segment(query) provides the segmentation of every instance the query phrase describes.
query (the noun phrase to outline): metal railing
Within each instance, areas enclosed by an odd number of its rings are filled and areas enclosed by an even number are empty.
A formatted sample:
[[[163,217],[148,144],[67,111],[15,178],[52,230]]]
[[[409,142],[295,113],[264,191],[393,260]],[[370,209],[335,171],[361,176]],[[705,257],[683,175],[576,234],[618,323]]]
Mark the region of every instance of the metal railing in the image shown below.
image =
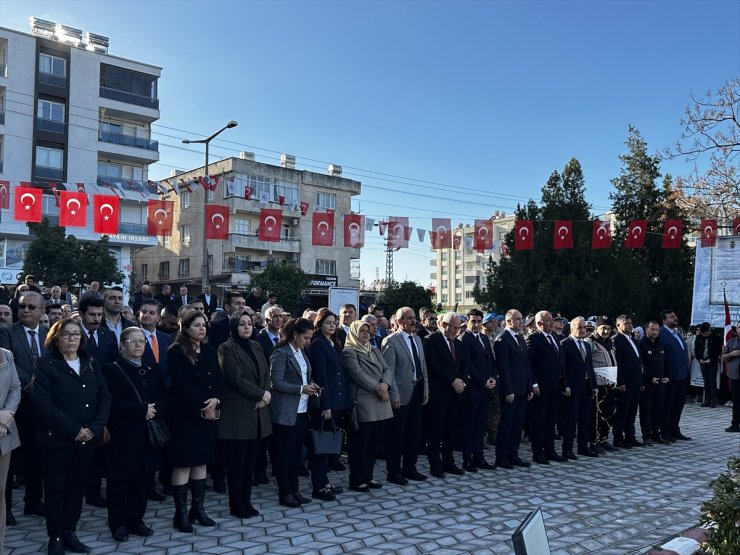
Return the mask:
[[[128,103],[159,110],[159,103],[158,99],[109,88],[101,86],[100,89],[100,96],[109,99]]]
[[[143,138],[136,137],[119,133],[114,133],[101,131],[99,134],[99,141],[109,143],[122,145],[145,149],[154,151],[158,151],[158,141],[150,140]]]
[[[235,246],[260,250],[266,250],[270,249],[275,250],[291,252],[300,252],[300,240],[292,238],[283,238],[276,242],[267,242],[259,240],[256,233],[230,233],[229,236]]]
[[[39,72],[38,79],[39,83],[62,88],[66,88],[66,77],[43,72]]]
[[[63,169],[43,166],[36,165],[34,173],[36,177],[52,179],[59,180],[63,179],[63,175],[64,173]]]
[[[38,117],[36,119],[36,126],[37,130],[58,133],[64,133],[66,128],[66,123],[54,120]]]
[[[3,63],[0,63],[0,77],[7,77],[7,65]]]

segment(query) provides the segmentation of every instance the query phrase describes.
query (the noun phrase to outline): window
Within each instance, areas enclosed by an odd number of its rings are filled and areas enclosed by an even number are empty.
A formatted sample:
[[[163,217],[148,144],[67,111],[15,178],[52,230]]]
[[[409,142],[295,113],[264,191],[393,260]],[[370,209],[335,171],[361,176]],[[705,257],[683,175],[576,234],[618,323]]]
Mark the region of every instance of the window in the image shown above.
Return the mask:
[[[181,225],[179,226],[180,238],[180,242],[183,243],[189,243],[190,241],[190,226],[188,225]]]
[[[294,239],[293,233],[292,231],[293,229],[291,225],[287,224],[283,224],[281,230],[281,239],[284,240],[290,240]]]
[[[474,298],[473,291],[471,290],[469,290],[465,292],[465,298],[468,299],[472,299]]]
[[[180,209],[186,209],[190,207],[191,203],[191,193],[185,190],[180,189]]]
[[[234,218],[233,222],[234,222],[233,232],[239,234],[243,234],[245,235],[249,233],[250,227],[250,220],[243,218]]]
[[[460,279],[456,279],[455,282],[455,288],[459,289],[460,288],[462,287],[462,280]]]
[[[35,173],[36,177],[56,179],[62,179],[64,167],[64,151],[60,149],[48,147],[36,146],[36,164]]]
[[[142,264],[141,269],[141,276],[143,280],[147,280],[148,278],[148,264]]]
[[[326,260],[316,259],[316,274],[321,275],[336,275],[336,261],[332,260]]]
[[[447,261],[448,259],[448,252],[446,251],[442,251],[441,254],[441,260],[443,261]]]
[[[465,283],[468,284],[474,284],[478,282],[478,280],[477,276],[466,276],[465,279]]]
[[[327,210],[325,209],[336,210],[336,195],[332,193],[317,193],[316,208]]]
[[[163,246],[166,247],[170,247],[171,241],[171,236],[168,235],[163,237]]]
[[[462,301],[462,293],[456,293],[455,296],[455,302],[457,303],[461,303]]]
[[[189,264],[190,260],[186,258],[187,259],[180,259],[178,265],[178,277],[189,277]]]
[[[169,279],[169,261],[162,261],[159,265],[159,273],[158,277],[161,279]]]
[[[448,275],[448,267],[444,266],[441,270],[441,275],[446,276],[444,275]]]
[[[440,301],[443,305],[446,304],[447,304],[447,299],[449,298],[445,295],[442,295],[440,299]]]
[[[57,122],[64,123],[65,119],[65,105],[62,103],[49,100],[45,100],[39,99],[38,102],[37,117],[39,118]]]
[[[102,178],[107,178],[110,180],[126,180],[145,181],[144,175],[146,170],[143,167],[117,163],[98,161],[98,176]]]
[[[250,175],[246,175],[235,179],[236,187],[236,191],[244,191],[248,186],[252,191],[252,198],[257,200],[264,199],[268,202],[279,202],[279,197],[283,196],[287,205],[295,204],[300,202],[299,189],[298,184],[284,181],[263,176]]]
[[[48,74],[63,78],[66,77],[66,61],[64,58],[42,53],[39,57],[39,72]]]
[[[445,289],[448,288],[448,280],[441,280],[441,288]]]

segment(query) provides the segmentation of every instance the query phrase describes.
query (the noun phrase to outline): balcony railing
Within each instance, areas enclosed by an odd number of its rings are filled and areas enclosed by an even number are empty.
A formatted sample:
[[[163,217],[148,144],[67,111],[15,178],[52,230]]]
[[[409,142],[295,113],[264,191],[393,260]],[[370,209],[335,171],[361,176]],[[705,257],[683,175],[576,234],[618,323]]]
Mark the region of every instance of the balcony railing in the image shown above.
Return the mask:
[[[0,161],[0,173],[4,172],[3,171],[3,163],[4,162]]]
[[[65,133],[66,123],[58,121],[39,117],[38,117],[36,119],[36,126],[37,130],[58,133]]]
[[[99,135],[99,141],[109,143],[122,145],[145,149],[154,151],[158,151],[158,142],[156,141],[146,139],[118,133],[105,132],[101,131]]]
[[[44,178],[60,180],[63,179],[63,169],[36,165],[35,170],[35,176],[40,178]]]
[[[0,124],[5,124],[5,117],[4,106],[0,106]]]
[[[128,103],[159,110],[159,103],[158,99],[109,88],[100,86],[100,96],[109,99]]]
[[[38,82],[42,84],[53,86],[61,88],[66,88],[66,77],[43,72],[39,72]]]
[[[134,223],[124,222],[120,222],[118,228],[118,234],[147,235],[147,224]]]
[[[0,63],[0,77],[7,77],[7,65],[3,63]]]
[[[227,272],[259,272],[264,271],[267,267],[275,264],[275,261],[271,260],[255,261],[239,259],[232,254],[225,254],[224,257],[223,269]]]
[[[275,250],[291,252],[300,252],[300,240],[292,238],[283,238],[276,242],[267,242],[259,240],[256,233],[244,234],[246,233],[231,233],[229,236],[235,247],[239,247],[260,250],[266,250],[270,249]]]

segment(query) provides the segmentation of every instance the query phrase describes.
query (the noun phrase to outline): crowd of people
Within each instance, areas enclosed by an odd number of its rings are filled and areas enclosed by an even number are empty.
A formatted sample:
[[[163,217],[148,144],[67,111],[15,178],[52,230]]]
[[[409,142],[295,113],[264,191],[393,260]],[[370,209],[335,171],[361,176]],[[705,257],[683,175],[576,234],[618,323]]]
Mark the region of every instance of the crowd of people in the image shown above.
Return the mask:
[[[232,290],[220,301],[207,285],[196,299],[184,285],[175,296],[167,285],[155,296],[146,282],[125,306],[122,288],[92,284],[75,299],[61,286],[50,287],[48,300],[30,275],[8,303],[0,299],[0,479],[5,500],[0,506],[0,543],[6,526],[14,524],[11,481],[24,484],[23,514],[45,517],[50,554],[90,551],[75,534],[83,502],[107,509],[109,529],[116,543],[156,533],[144,522],[147,502],[174,499],[173,528],[193,534],[193,524],[215,526],[204,507],[209,474],[214,492],[228,495],[230,515],[244,520],[261,514],[251,501],[252,489],[275,480],[277,501],[288,508],[338,498],[345,486],[329,480],[329,471],[346,471],[341,454],[318,454],[308,430],[345,430],[349,489],[362,494],[383,487],[383,481],[402,486],[427,480],[417,462],[425,455],[432,477],[573,462],[581,457],[596,458],[611,451],[691,440],[680,427],[689,384],[691,359],[697,358],[705,375],[705,406],[717,405],[716,370],[719,361],[728,362],[733,404],[730,432],[740,432],[740,341],[736,335],[723,347],[705,323],[687,340],[679,328],[677,313],[668,309],[636,331],[629,315],[563,318],[544,310],[526,318],[515,308],[502,315],[471,309],[466,314],[402,307],[389,314],[387,307],[373,304],[361,318],[354,305],[344,304],[336,314],[325,307],[314,311],[304,291],[298,298],[299,313],[285,313],[275,295]],[[523,437],[531,444],[531,463],[519,454]],[[300,492],[301,475],[310,477],[311,495]],[[378,460],[384,460],[385,478],[379,479]]]

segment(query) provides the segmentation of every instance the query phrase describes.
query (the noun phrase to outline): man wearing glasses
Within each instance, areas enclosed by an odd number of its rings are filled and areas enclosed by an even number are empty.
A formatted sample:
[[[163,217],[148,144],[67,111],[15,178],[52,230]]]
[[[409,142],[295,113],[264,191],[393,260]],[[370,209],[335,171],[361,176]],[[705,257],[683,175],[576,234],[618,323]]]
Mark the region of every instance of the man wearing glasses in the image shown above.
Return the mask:
[[[422,339],[426,337],[430,334],[436,332],[438,328],[438,320],[436,312],[430,308],[426,307],[419,310],[419,318],[422,324],[422,326],[418,329],[417,333]]]
[[[23,390],[21,402],[15,415],[21,444],[23,467],[21,471],[25,481],[24,514],[31,515],[45,516],[45,509],[42,500],[42,469],[40,464],[41,458],[37,452],[35,437],[36,420],[30,403],[29,388],[35,363],[43,353],[43,347],[46,337],[47,329],[39,325],[40,318],[45,314],[43,295],[34,291],[26,291],[18,298],[18,322],[0,328],[0,347],[10,350],[13,354],[16,368]]]

